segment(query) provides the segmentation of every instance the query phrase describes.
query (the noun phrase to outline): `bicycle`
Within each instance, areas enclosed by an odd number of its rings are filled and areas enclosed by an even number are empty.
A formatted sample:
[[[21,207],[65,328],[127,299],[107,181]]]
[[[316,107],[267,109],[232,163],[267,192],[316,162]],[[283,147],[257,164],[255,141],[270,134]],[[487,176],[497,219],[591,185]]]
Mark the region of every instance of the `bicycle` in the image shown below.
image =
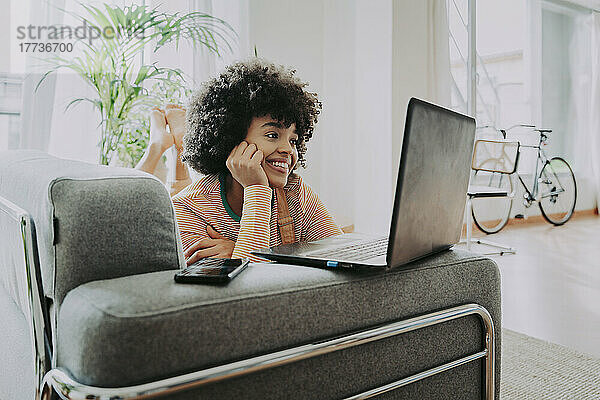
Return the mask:
[[[539,129],[532,125],[519,124],[506,129],[495,129],[501,133],[503,139],[507,139],[507,132],[516,127],[530,128],[539,133],[539,140],[537,145],[524,145],[519,143],[515,164],[519,161],[521,148],[528,148],[537,149],[537,156],[534,176],[533,187],[529,188],[516,168],[514,174],[505,174],[490,172],[475,171],[472,182],[492,188],[506,191],[509,195],[505,197],[493,199],[478,199],[472,203],[472,214],[473,220],[478,228],[485,233],[492,234],[501,230],[508,222],[516,189],[515,176],[524,188],[523,201],[524,206],[528,208],[537,203],[544,219],[555,226],[564,225],[573,215],[577,198],[577,187],[575,177],[571,167],[562,157],[556,157],[548,158],[542,147],[547,144],[551,129]],[[488,128],[492,126],[483,126],[479,129]],[[490,213],[494,214],[490,218]]]

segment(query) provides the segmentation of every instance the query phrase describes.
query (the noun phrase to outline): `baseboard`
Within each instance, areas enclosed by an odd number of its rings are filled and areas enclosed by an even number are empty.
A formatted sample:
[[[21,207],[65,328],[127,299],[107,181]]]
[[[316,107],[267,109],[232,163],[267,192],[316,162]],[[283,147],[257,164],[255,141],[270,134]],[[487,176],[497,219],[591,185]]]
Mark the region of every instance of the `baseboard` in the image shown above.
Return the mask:
[[[521,219],[512,218],[511,217],[507,223],[507,226],[520,226],[528,224],[535,224],[548,223],[541,214]],[[594,209],[582,210],[575,210],[571,219],[584,218],[594,216],[598,216],[599,212],[598,207]],[[463,224],[462,232],[462,236],[465,237],[466,235],[466,224]],[[481,232],[473,222],[473,231]]]
[[[528,224],[547,223],[541,214],[540,215],[536,215],[521,219],[517,219],[513,218],[509,219],[507,225],[519,225]],[[570,219],[575,219],[584,217],[588,217],[598,215],[598,209],[590,209],[586,210],[580,210],[574,211],[573,215]]]

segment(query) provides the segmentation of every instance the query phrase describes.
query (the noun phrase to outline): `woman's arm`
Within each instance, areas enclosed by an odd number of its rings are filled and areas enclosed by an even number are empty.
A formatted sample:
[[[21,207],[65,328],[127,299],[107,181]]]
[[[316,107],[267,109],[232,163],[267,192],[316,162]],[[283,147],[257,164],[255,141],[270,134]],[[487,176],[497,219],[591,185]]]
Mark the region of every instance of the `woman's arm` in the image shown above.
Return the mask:
[[[180,233],[185,258],[188,265],[192,264],[202,258],[208,257],[223,258],[232,258],[232,253],[234,248],[235,242],[224,237],[217,232],[203,219],[196,214],[180,199],[174,199],[173,204]]]
[[[252,255],[251,251],[269,247],[270,245],[270,229],[272,189],[264,185],[251,185],[244,188],[244,200],[239,230],[233,253],[232,258],[243,258],[247,257],[254,262],[268,262],[270,261]]]
[[[243,201],[239,232],[233,254],[234,258],[249,257],[252,261],[265,262],[264,259],[251,255],[251,251],[269,247],[270,243],[270,232],[271,204],[273,194],[268,182],[266,174],[262,166],[264,156],[262,151],[258,149],[256,145],[243,141],[232,150],[226,162],[227,167],[236,183],[243,187]]]
[[[270,188],[262,185],[251,185],[244,190],[244,204],[242,216],[240,222],[240,228],[236,242],[227,239],[213,229],[206,221],[193,211],[191,206],[184,204],[192,200],[179,197],[175,198],[173,202],[181,237],[185,257],[188,265],[204,257],[233,258],[248,258],[256,262],[268,262],[268,261],[250,254],[252,250],[268,247],[270,242],[270,228],[271,202],[272,192]],[[212,204],[203,204],[202,207],[212,207]]]

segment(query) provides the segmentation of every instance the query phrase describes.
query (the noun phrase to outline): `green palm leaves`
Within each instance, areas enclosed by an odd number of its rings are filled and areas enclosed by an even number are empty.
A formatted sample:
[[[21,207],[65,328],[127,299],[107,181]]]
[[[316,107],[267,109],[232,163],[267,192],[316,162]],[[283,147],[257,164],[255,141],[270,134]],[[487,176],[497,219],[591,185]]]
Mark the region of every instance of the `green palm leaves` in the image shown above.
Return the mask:
[[[40,83],[50,74],[60,69],[72,70],[93,88],[97,95],[92,98],[83,97],[72,100],[67,108],[81,102],[91,103],[100,113],[102,128],[99,163],[108,165],[116,153],[125,165],[135,165],[141,156],[149,134],[146,109],[167,102],[179,102],[188,95],[185,76],[180,69],[161,67],[154,63],[150,64],[144,63],[144,51],[149,49],[154,52],[173,42],[177,47],[182,40],[193,44],[195,49],[203,48],[219,56],[224,48],[231,51],[231,44],[236,41],[237,35],[231,26],[221,19],[199,12],[169,14],[146,6],[133,5],[124,7],[105,4],[102,8],[80,3],[84,13],[80,14],[64,11],[73,16],[84,26],[85,38],[76,41],[77,53],[70,58],[59,56],[49,59],[51,67],[41,79]]]

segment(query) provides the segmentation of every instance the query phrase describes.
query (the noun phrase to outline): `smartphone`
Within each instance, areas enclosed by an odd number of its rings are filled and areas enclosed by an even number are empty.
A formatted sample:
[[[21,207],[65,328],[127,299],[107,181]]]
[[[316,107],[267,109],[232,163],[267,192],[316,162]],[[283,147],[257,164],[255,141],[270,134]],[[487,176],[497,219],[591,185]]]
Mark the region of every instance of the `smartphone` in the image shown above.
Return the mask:
[[[175,282],[182,283],[226,283],[230,281],[245,269],[249,263],[249,259],[233,259],[211,258],[204,258],[180,271],[174,276]]]

